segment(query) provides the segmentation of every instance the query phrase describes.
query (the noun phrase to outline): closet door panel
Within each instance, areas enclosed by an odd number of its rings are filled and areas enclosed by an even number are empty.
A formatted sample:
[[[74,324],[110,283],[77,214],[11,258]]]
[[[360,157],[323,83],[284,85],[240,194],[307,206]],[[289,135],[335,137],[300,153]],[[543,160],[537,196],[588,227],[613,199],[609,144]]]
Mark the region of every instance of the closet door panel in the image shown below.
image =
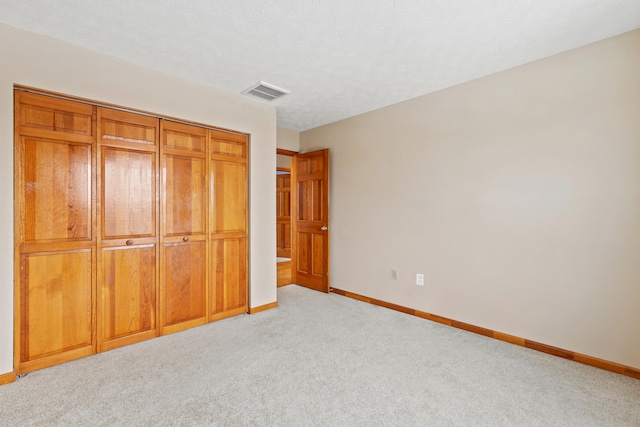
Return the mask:
[[[233,159],[242,161],[248,157],[248,150],[247,135],[210,129],[209,133],[210,135],[211,147],[210,152],[213,158],[217,156],[221,159]]]
[[[247,291],[246,238],[237,238],[233,239],[216,239],[212,241],[211,256],[211,273],[212,277],[210,297],[210,303],[212,320],[216,319],[218,314],[234,311],[246,312],[248,292]]]
[[[102,197],[102,217],[103,221],[102,232],[102,239],[113,239],[129,237],[152,237],[156,235],[156,186],[155,182],[156,174],[156,154],[151,152],[128,150],[109,147],[104,147],[102,153],[103,192]]]
[[[161,121],[162,208],[161,213],[162,264],[161,283],[161,307],[160,311],[161,333],[167,334],[205,323],[207,315],[207,262],[208,246],[206,238],[207,234],[207,212],[208,184],[206,151],[207,130],[201,127],[166,121]]]
[[[165,210],[166,236],[201,234],[205,234],[206,214],[206,164],[205,159],[184,157],[172,155],[166,155],[165,160],[166,181],[165,188]]]
[[[164,328],[163,333],[169,333],[204,323],[206,314],[206,300],[205,296],[206,288],[205,253],[206,241],[166,244],[163,249],[165,262],[163,269],[164,278],[163,285],[163,322]]]
[[[246,232],[247,216],[246,181],[247,172],[245,163],[236,163],[216,161],[211,163],[212,206],[212,233],[227,232]]]
[[[21,257],[20,320],[21,347],[20,352],[21,371],[29,371],[74,358],[92,354],[92,287],[94,283],[92,276],[92,259],[94,251],[90,248],[76,250],[26,254]],[[74,351],[73,355],[65,354]]]
[[[28,92],[16,91],[16,128],[22,134],[29,134],[33,136],[56,137],[67,141],[91,143],[95,141],[94,126],[94,107],[90,105]]]
[[[100,331],[99,351],[107,350],[127,344],[156,336],[156,245],[148,245],[107,248],[102,251],[101,262],[101,297],[99,303],[99,314],[98,323]],[[128,338],[134,335],[134,339]]]
[[[168,121],[162,121],[162,139],[163,147],[167,150],[175,149],[185,152],[204,155],[206,152],[207,130],[204,128],[192,125]]]
[[[157,336],[158,242],[158,150],[159,122],[157,118],[105,108],[98,108],[98,137],[101,172],[99,176],[100,234],[98,242],[99,263],[98,286],[99,290],[98,313],[98,351],[104,351],[151,338]]]
[[[100,108],[100,135],[103,144],[123,146],[125,147],[129,144],[136,148],[143,149],[156,150],[158,137],[158,118],[122,111],[104,108]]]
[[[23,202],[23,242],[32,243],[91,240],[92,236],[92,196],[91,174],[92,164],[92,146],[87,144],[28,137],[23,137],[21,145],[21,169],[23,184],[20,189],[20,198]]]
[[[211,231],[210,236],[209,299],[209,321],[248,312],[248,263],[247,259],[248,189],[248,173],[247,169],[248,139],[246,135],[234,134],[211,130],[210,163],[210,183],[211,187],[210,210]]]
[[[95,174],[96,157],[95,142],[95,107],[81,103],[16,90],[14,94],[15,134],[15,253],[15,275],[16,279],[14,333],[15,354],[14,365],[17,373],[23,373],[71,360],[91,354],[95,351],[95,291],[96,241]]]

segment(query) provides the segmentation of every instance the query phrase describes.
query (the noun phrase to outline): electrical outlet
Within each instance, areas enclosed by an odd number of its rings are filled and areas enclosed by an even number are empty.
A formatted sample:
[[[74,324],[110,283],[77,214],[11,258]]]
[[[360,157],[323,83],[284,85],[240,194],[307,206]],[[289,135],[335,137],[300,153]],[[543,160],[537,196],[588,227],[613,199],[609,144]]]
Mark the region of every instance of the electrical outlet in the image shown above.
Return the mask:
[[[416,274],[416,285],[424,286],[424,274]]]
[[[391,272],[391,276],[392,280],[397,280],[397,271],[396,269],[392,269]]]

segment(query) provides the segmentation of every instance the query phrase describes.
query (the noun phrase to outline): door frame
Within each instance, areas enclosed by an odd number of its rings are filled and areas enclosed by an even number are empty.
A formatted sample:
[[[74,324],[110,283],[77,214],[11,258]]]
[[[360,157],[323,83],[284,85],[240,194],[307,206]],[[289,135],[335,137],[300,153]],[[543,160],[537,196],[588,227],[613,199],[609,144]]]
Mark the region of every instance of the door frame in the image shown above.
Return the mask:
[[[299,202],[292,199],[297,196],[297,191],[294,191],[294,187],[297,187],[297,180],[294,171],[295,156],[306,154],[295,151],[277,148],[275,153],[291,157],[292,162],[290,166],[291,178],[291,198],[292,196],[291,205],[292,210],[291,217],[291,269],[292,279],[294,279],[296,275],[293,270],[297,268],[298,256],[298,247],[294,232],[295,227],[294,224],[296,220],[293,212],[294,208]],[[329,261],[330,234],[326,233],[326,263],[325,281],[326,289],[323,288],[321,291],[326,292],[331,292],[330,275],[330,259]],[[323,230],[328,230],[328,216]],[[325,167],[329,168],[327,156]],[[327,202],[327,210],[326,214],[328,215],[328,199]],[[319,151],[327,151],[328,154],[328,149]],[[297,283],[295,279],[293,284]],[[328,176],[327,179],[327,186],[328,184]],[[276,168],[277,170],[283,168]]]

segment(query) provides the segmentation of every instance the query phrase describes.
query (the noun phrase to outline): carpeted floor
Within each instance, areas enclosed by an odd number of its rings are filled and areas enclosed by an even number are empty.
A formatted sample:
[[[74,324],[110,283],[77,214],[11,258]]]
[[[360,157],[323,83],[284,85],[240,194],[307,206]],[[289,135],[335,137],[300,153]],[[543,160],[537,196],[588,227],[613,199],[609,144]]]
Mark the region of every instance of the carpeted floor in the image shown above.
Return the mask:
[[[42,425],[87,426],[135,425],[140,426],[188,425],[262,426],[640,426],[640,381],[491,339],[336,295],[327,295],[292,285],[278,290],[280,308],[249,316],[240,316],[28,374],[16,382],[0,387],[0,426]]]

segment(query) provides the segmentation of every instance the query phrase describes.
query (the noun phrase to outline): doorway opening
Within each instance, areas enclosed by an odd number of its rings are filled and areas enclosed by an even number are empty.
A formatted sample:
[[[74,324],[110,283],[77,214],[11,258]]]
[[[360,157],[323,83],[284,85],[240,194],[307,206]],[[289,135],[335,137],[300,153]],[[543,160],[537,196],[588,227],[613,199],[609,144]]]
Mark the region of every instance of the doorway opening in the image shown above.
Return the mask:
[[[276,188],[276,241],[277,283],[277,287],[285,286],[293,283],[291,267],[292,263],[292,249],[291,245],[292,241],[291,212],[291,163],[294,155],[298,154],[297,152],[283,149],[277,149]]]
[[[330,246],[329,217],[329,148],[300,154],[292,151],[277,149],[277,155],[289,158],[288,168],[283,164],[282,169],[289,169],[290,174],[276,179],[277,188],[281,188],[277,201],[281,223],[276,225],[279,231],[278,247],[283,255],[290,253],[290,261],[283,259],[282,263],[278,263],[279,283],[295,284],[328,293],[330,288],[329,253]]]

